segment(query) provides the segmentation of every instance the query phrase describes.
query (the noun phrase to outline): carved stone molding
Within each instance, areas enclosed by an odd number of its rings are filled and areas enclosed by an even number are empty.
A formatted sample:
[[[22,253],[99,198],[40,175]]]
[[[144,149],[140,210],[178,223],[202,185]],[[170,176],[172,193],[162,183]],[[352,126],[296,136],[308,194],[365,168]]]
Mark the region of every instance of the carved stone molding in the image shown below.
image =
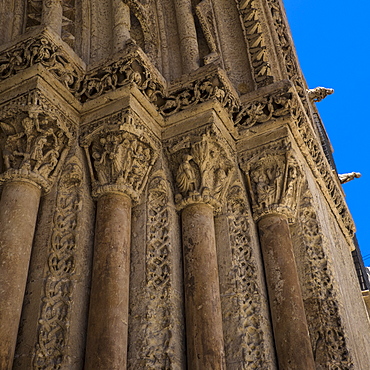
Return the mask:
[[[252,244],[252,231],[249,219],[249,209],[244,188],[240,181],[236,181],[230,187],[227,194],[227,214],[231,259],[231,268],[228,276],[230,283],[226,285],[228,289],[221,293],[221,298],[223,310],[225,350],[227,364],[235,364],[238,360],[242,369],[261,369],[274,368],[270,344],[266,339],[269,335],[268,330],[263,313],[263,294],[258,277],[257,257],[254,252]]]
[[[83,75],[83,71],[60,46],[54,41],[49,30],[45,30],[40,34],[22,41],[1,52],[0,53],[0,81],[4,80],[36,64],[40,64],[46,68],[50,72],[73,93],[79,89]]]
[[[287,85],[282,88],[267,94],[261,97],[242,104],[239,111],[234,114],[234,125],[239,129],[240,133],[247,129],[251,128],[256,125],[281,117],[286,116],[290,114],[293,101],[293,93],[291,86]]]
[[[283,214],[292,222],[295,218],[297,207],[297,203],[299,199],[303,175],[301,167],[293,156],[289,143],[284,140],[283,141],[258,148],[242,156],[241,167],[245,174],[247,179],[248,188],[252,202],[253,217],[257,220],[266,215],[273,214]]]
[[[125,194],[130,197],[133,201],[138,201],[147,181],[149,173],[155,162],[158,155],[156,148],[158,147],[146,132],[145,128],[138,123],[138,118],[134,113],[129,110],[125,110],[103,119],[84,127],[81,140],[81,145],[85,150],[88,162],[91,177],[92,187],[92,195],[96,198],[107,192],[116,192]]]
[[[353,369],[353,363],[347,342],[347,335],[345,331],[339,310],[338,294],[335,285],[335,279],[333,275],[329,257],[325,249],[325,239],[314,208],[312,202],[312,195],[305,184],[303,193],[300,202],[298,222],[299,227],[298,234],[300,246],[300,250],[304,252],[301,259],[303,265],[301,270],[305,275],[301,277],[304,302],[307,319],[309,326],[310,336],[317,369],[338,368],[349,369]]]
[[[45,99],[38,92],[32,92],[0,107],[0,146],[2,153],[2,172],[0,176],[0,183],[7,181],[28,181],[48,192],[53,185],[71,145],[73,135],[67,121],[60,115],[56,115],[52,108],[48,107]]]
[[[258,88],[261,87],[266,86],[274,82],[274,78],[271,69],[270,60],[266,43],[266,36],[262,29],[262,25],[265,21],[262,17],[261,12],[262,10],[259,6],[257,0],[236,0],[239,9],[246,41],[248,45],[250,58],[253,71],[254,80]]]
[[[234,170],[234,165],[227,150],[217,137],[215,131],[211,129],[202,130],[202,132],[189,134],[173,140],[168,145],[168,150],[173,169],[173,173],[176,184],[176,193],[175,200],[177,209],[181,209],[190,204],[199,203],[206,203],[213,207],[215,212],[219,212]]]
[[[33,369],[59,368],[69,364],[67,343],[69,342],[69,327],[73,288],[72,278],[76,271],[75,253],[78,246],[78,237],[77,228],[81,202],[80,186],[82,181],[82,168],[79,159],[73,156],[68,161],[60,177],[55,210],[53,218],[53,229],[50,242],[43,296],[40,314],[37,341],[33,361]]]

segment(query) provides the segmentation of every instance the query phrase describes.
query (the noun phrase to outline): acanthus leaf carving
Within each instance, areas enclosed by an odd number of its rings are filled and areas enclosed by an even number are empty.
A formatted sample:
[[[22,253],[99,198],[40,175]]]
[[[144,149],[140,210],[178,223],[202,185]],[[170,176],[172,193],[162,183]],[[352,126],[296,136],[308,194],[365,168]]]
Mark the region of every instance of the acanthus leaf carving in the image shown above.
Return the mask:
[[[186,205],[194,203],[204,203],[209,204],[214,208],[215,212],[219,211],[226,192],[234,171],[234,167],[229,155],[210,131],[202,135],[186,136],[182,138],[175,144],[170,147],[169,152],[171,156],[171,160],[175,163],[173,172],[177,187],[177,193],[175,197],[176,205],[178,209],[183,209]]]
[[[93,196],[97,197],[106,192],[118,192],[123,193],[130,197],[133,201],[138,201],[147,181],[150,172],[158,156],[154,142],[144,133],[143,129],[133,122],[137,119],[127,111],[126,112],[114,115],[107,119],[99,121],[94,123],[90,132],[82,136],[81,143],[85,150],[89,166],[92,184]]]

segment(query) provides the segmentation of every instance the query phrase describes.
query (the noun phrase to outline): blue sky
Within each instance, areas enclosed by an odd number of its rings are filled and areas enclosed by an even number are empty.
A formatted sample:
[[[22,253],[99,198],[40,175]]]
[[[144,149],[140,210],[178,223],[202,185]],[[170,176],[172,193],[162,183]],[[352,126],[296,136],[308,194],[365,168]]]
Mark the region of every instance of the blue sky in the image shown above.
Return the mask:
[[[369,62],[370,56],[370,0],[359,0],[352,3],[344,0],[284,0],[286,10],[301,67],[310,88],[321,86],[335,89],[335,93],[316,105],[321,116],[334,149],[334,156],[339,173],[360,172],[363,176],[342,186],[346,194],[346,199],[355,222],[357,230],[357,235],[364,259],[365,265],[370,266],[370,213],[370,121],[369,112],[370,80]]]

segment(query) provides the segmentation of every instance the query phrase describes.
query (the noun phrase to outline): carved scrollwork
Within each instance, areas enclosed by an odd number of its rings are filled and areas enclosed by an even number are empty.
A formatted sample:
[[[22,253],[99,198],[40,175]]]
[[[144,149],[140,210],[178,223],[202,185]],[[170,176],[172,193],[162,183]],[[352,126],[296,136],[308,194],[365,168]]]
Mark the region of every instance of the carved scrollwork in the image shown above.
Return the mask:
[[[181,209],[189,204],[196,203],[207,203],[214,207],[215,211],[219,211],[230,181],[234,168],[233,164],[224,148],[210,132],[199,136],[192,137],[188,136],[183,138],[177,143],[170,148],[171,159],[175,164],[174,171],[174,175],[177,187],[177,193],[175,197],[177,208]]]
[[[30,181],[36,184],[45,191],[49,191],[68,152],[72,138],[72,136],[64,122],[57,118],[49,116],[38,102],[33,102],[12,111],[4,115],[0,122],[0,147],[2,151],[3,172],[0,176],[0,183],[10,180],[17,180]]]
[[[147,138],[143,135],[143,131],[139,129],[132,123],[133,119],[129,113],[125,113],[121,121],[107,123],[107,120],[103,120],[96,124],[97,128],[82,138],[81,143],[85,150],[89,165],[93,192],[93,196],[97,197],[106,192],[120,192],[126,194],[134,201],[138,201],[140,195],[146,184],[149,173],[154,164],[157,157],[154,144],[151,139]]]
[[[68,161],[59,180],[55,211],[53,218],[53,227],[47,264],[47,271],[44,286],[44,293],[39,320],[38,334],[33,363],[33,369],[59,369],[63,366],[68,366],[67,346],[69,333],[69,325],[73,288],[72,278],[75,272],[76,265],[75,254],[78,242],[77,230],[78,216],[81,206],[80,186],[82,181],[82,168],[79,159],[73,156]]]
[[[82,77],[82,70],[76,66],[62,49],[49,39],[46,33],[34,38],[30,38],[15,45],[0,54],[0,81],[15,75],[21,71],[34,65],[39,63],[47,69],[72,92],[77,91]]]
[[[282,117],[290,114],[292,103],[292,94],[288,89],[284,89],[267,96],[248,102],[242,105],[240,111],[234,115],[234,125],[241,130],[247,129],[259,124],[266,122],[272,119]]]
[[[304,302],[307,319],[310,332],[310,336],[317,369],[353,369],[354,367],[347,343],[347,336],[342,322],[335,281],[324,245],[324,236],[312,203],[312,196],[306,187],[301,199],[298,218],[300,227],[298,232],[301,244],[301,249],[305,251],[302,259],[304,275],[302,279]]]
[[[156,172],[148,185],[147,224],[147,245],[146,268],[148,301],[147,314],[148,319],[145,329],[145,345],[143,345],[143,358],[147,365],[145,367],[158,370],[170,367],[171,359],[171,352],[170,343],[172,335],[170,324],[172,320],[172,315],[169,307],[171,299],[171,287],[172,283],[171,274],[172,267],[171,263],[172,245],[170,238],[169,195],[169,188],[162,172]]]
[[[251,240],[251,230],[248,218],[249,211],[246,196],[241,183],[235,182],[229,189],[227,196],[227,215],[230,240],[230,248],[232,260],[229,275],[231,280],[227,290],[221,293],[225,324],[224,329],[225,350],[227,363],[235,363],[240,360],[240,369],[263,369],[272,368],[268,346],[265,342],[262,324],[264,320],[261,310],[263,294],[259,285],[256,258],[253,251]]]
[[[245,1],[236,0],[240,12],[245,38],[248,44],[254,79],[257,87],[261,87],[266,86],[274,82],[274,80],[269,61],[268,51],[266,45],[265,35],[262,29],[263,19],[262,21],[260,11],[256,0],[243,0]]]
[[[300,194],[303,173],[301,167],[293,157],[288,146],[285,150],[267,155],[263,149],[254,155],[252,154],[249,161],[245,162],[242,166],[243,171],[245,172],[252,202],[252,207],[255,219],[259,219],[263,216],[273,213],[284,214],[291,220],[295,218],[297,208],[297,204]]]

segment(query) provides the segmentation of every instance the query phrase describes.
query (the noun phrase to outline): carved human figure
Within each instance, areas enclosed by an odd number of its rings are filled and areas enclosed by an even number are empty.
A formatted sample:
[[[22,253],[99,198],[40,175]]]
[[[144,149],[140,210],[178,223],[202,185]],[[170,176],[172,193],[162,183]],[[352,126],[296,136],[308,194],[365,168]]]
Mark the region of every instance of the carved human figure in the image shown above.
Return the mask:
[[[195,171],[193,167],[190,162],[193,158],[191,155],[186,154],[185,156],[184,154],[183,160],[178,169],[176,175],[176,181],[179,188],[180,192],[185,193],[196,190],[196,176]]]
[[[298,169],[296,166],[292,165],[293,166],[289,166],[287,177],[287,183],[285,193],[284,201],[285,205],[291,208],[293,208],[296,200],[297,186],[298,179],[299,175]]]
[[[254,184],[255,188],[256,201],[260,207],[264,207],[268,208],[273,203],[275,196],[275,189],[273,185],[271,185],[269,176],[268,176],[263,167],[257,167],[252,173],[251,177]]]

